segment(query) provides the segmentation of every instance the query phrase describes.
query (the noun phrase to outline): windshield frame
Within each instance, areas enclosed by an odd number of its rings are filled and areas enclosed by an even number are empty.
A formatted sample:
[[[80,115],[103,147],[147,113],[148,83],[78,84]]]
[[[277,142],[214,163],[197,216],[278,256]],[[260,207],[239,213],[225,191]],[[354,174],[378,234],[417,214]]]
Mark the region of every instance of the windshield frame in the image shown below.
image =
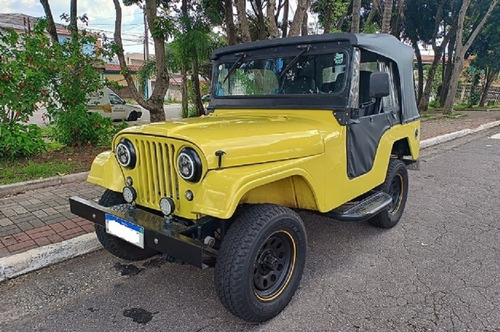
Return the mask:
[[[350,86],[351,69],[353,46],[347,41],[331,42],[311,43],[307,45],[303,43],[299,43],[292,45],[282,45],[274,47],[268,47],[255,50],[250,49],[232,53],[225,54],[215,59],[213,66],[211,92],[211,99],[209,107],[214,108],[296,108],[327,109],[331,110],[336,109],[347,109]],[[304,52],[303,56],[331,54],[338,52],[343,52],[346,57],[344,84],[342,90],[335,93],[330,93],[318,94],[314,93],[308,94],[277,94],[255,95],[236,95],[218,96],[216,92],[219,75],[219,65],[224,64],[233,63],[241,57],[241,53],[245,53],[244,63],[253,60],[271,59],[279,57],[294,57],[303,52],[305,46],[311,47],[308,51]]]

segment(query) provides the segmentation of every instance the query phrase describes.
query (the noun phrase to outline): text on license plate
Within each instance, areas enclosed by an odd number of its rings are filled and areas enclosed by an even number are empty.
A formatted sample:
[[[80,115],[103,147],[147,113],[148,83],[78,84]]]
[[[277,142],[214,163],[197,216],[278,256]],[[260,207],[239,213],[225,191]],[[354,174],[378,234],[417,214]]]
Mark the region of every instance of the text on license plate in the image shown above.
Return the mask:
[[[144,249],[144,228],[112,215],[107,214],[105,215],[106,229],[106,233],[113,235],[122,239],[143,249]]]

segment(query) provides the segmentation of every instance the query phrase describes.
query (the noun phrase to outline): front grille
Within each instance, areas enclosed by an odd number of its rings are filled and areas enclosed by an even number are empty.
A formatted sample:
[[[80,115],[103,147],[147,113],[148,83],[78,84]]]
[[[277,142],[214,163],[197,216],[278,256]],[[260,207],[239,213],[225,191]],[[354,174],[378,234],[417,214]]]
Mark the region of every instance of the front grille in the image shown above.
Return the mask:
[[[132,139],[137,155],[138,162],[136,167],[137,173],[133,183],[138,195],[137,200],[137,204],[157,209],[159,206],[159,202],[162,197],[170,197],[176,202],[179,198],[179,186],[177,174],[174,167],[175,153],[175,147],[169,140],[156,137],[152,138],[146,137],[140,137]]]

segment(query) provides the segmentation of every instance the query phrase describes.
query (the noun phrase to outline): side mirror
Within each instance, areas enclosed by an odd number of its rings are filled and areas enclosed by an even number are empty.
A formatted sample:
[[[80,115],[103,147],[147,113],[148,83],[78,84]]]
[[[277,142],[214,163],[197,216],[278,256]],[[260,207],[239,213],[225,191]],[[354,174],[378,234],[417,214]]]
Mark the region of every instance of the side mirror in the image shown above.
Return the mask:
[[[370,76],[370,89],[369,87],[370,98],[378,98],[388,96],[390,92],[389,74],[386,72],[373,72]]]

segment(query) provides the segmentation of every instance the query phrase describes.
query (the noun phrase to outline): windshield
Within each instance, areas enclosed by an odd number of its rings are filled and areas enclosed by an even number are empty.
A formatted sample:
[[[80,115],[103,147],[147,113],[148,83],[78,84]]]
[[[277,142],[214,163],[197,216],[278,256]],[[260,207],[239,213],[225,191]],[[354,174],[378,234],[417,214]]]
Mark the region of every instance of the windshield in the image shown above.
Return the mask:
[[[326,54],[309,54],[305,48],[301,53],[288,56],[279,56],[263,58],[248,57],[243,54],[233,61],[221,61],[218,65],[215,80],[214,97],[247,96],[256,96],[311,94],[337,94],[344,90],[347,56],[345,52],[333,52]]]

